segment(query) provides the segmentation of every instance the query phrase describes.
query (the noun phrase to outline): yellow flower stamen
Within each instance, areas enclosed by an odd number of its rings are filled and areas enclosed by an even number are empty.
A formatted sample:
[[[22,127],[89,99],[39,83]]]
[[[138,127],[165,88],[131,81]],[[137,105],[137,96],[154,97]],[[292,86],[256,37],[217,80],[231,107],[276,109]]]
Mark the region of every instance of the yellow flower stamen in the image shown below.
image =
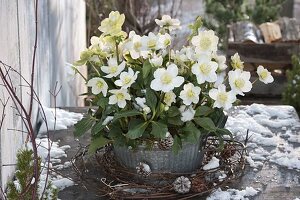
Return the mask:
[[[212,42],[210,39],[211,38],[206,37],[202,37],[200,40],[200,44],[198,45],[202,48],[201,49],[205,50],[209,48],[211,46]]]
[[[101,89],[103,86],[104,85],[102,81],[98,81],[96,84],[97,87]]]
[[[235,86],[240,89],[244,87],[245,83],[245,81],[243,79],[239,78],[240,79],[236,79],[234,82]]]
[[[226,103],[227,99],[228,99],[228,95],[224,92],[220,92],[217,97],[219,101],[223,103],[223,104]]]
[[[112,66],[114,67],[110,67],[110,73],[112,73],[112,74],[117,72],[117,68],[118,70],[117,66]]]
[[[263,79],[266,79],[268,75],[268,71],[267,70],[263,70],[260,74],[259,76]]]
[[[190,90],[187,92],[187,96],[190,98],[194,97],[195,95],[195,93],[191,90]]]
[[[201,64],[199,67],[201,72],[205,75],[208,75],[210,73],[211,69],[211,67],[209,65],[205,64]]]
[[[172,81],[172,77],[170,75],[166,74],[162,76],[161,79],[162,83],[165,84],[170,84]]]
[[[116,96],[118,100],[122,100],[125,99],[124,94],[122,93],[117,93]]]
[[[125,85],[130,83],[132,79],[131,78],[130,76],[126,76],[124,80],[123,81],[123,82]]]
[[[156,47],[156,40],[152,39],[148,41],[147,44],[148,48],[150,48],[151,49]]]
[[[138,49],[139,51],[142,45],[141,42],[135,42],[133,46],[134,49],[138,51]]]

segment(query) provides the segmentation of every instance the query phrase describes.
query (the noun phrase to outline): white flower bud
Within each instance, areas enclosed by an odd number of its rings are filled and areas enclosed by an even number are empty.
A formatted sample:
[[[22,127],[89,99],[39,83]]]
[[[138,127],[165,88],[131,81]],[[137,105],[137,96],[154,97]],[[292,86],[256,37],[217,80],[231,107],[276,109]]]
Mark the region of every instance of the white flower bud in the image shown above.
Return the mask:
[[[170,110],[169,109],[169,106],[165,106],[164,109],[166,111]]]
[[[151,111],[151,109],[147,106],[143,108],[143,111],[145,114],[149,114]]]

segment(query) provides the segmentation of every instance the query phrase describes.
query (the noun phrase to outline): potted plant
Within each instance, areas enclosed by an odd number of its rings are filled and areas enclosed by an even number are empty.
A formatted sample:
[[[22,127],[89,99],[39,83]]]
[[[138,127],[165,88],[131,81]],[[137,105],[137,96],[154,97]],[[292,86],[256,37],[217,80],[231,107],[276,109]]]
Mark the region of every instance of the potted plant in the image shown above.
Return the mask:
[[[93,153],[99,148],[112,143],[116,157],[122,164],[129,168],[135,168],[138,164],[148,163],[142,167],[150,167],[154,171],[185,172],[194,170],[200,167],[203,153],[203,144],[208,136],[217,136],[221,149],[224,137],[230,137],[231,133],[224,127],[227,118],[222,109],[229,109],[236,101],[236,95],[243,95],[251,90],[250,72],[243,71],[243,63],[237,53],[231,59],[232,70],[227,73],[226,57],[216,53],[219,39],[212,30],[199,30],[202,24],[201,19],[197,18],[194,24],[190,26],[192,34],[187,38],[188,45],[178,50],[172,50],[172,33],[180,27],[180,22],[165,15],[155,21],[160,28],[159,33],[151,33],[141,36],[131,32],[127,34],[121,30],[126,16],[114,10],[108,17],[102,21],[99,29],[103,34],[91,37],[91,46],[81,53],[80,59],[74,65],[73,69],[80,74],[77,67],[83,65],[90,67],[90,74],[88,78],[84,77],[92,95],[90,102],[93,107],[83,119],[75,125],[75,136],[80,136],[90,130],[92,139],[88,150]],[[268,83],[273,81],[271,74],[261,66],[258,69],[259,80]]]

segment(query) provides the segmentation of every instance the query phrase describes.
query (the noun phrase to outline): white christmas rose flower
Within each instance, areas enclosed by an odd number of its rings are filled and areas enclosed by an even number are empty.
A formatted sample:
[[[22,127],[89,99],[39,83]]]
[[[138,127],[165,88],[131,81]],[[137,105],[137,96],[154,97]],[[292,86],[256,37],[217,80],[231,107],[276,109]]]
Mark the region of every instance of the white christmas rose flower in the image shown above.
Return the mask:
[[[134,83],[138,76],[139,72],[140,71],[135,72],[131,69],[133,68],[128,68],[128,72],[122,72],[120,75],[120,79],[115,81],[115,85],[122,87],[120,88],[126,88],[124,89],[128,88]]]
[[[123,14],[121,14],[117,11],[113,11],[108,15],[110,16],[102,21],[100,26],[98,29],[105,35],[115,35],[121,32],[122,26],[125,20],[125,15]]]
[[[252,86],[251,82],[250,81],[250,76],[251,76],[250,72],[242,71],[239,69],[237,69],[233,71],[229,71],[228,75],[229,77],[229,83],[231,87],[231,88],[236,94],[240,94],[240,95],[244,96],[244,92],[248,92],[251,90]]]
[[[184,81],[184,78],[180,76],[176,76],[178,75],[178,69],[176,65],[175,64],[171,64],[166,68],[168,69],[161,68],[157,69],[154,73],[154,80],[152,80],[150,85],[151,89],[155,90],[156,91],[160,91],[167,92],[172,91],[175,87],[179,87]]]
[[[237,69],[243,70],[244,66],[244,64],[243,64],[244,62],[242,62],[238,53],[236,53],[232,56],[231,57],[231,62],[232,68]]]
[[[205,81],[210,82],[214,82],[217,80],[217,76],[216,72],[218,68],[218,64],[215,62],[210,60],[209,57],[202,57],[202,58],[198,60],[198,62],[193,65],[191,70],[193,74],[195,74],[197,78],[197,82],[200,84],[204,83]]]
[[[110,78],[118,76],[124,69],[125,67],[125,61],[123,61],[119,66],[117,60],[115,57],[113,57],[108,59],[108,66],[103,66],[102,65],[101,70],[108,75],[105,76],[103,77]]]
[[[143,49],[144,48],[146,48],[150,50],[158,50],[160,48],[159,41],[159,36],[155,35],[155,34],[151,32],[147,35],[149,36],[143,36],[141,39]]]
[[[97,78],[93,78],[88,81],[87,85],[88,87],[92,87],[92,93],[95,95],[102,93],[105,98],[107,94],[108,87],[107,83],[101,78],[95,77]]]
[[[214,82],[214,87],[217,88],[218,88],[219,85],[223,84],[224,80],[225,80],[226,72],[227,71],[222,71],[222,72],[217,74],[217,79],[215,83]]]
[[[91,45],[90,48],[100,47],[98,46],[102,43],[99,37],[95,36],[92,36],[90,40]]]
[[[164,49],[171,45],[171,36],[169,34],[165,33],[166,34],[161,35],[163,34],[158,34],[159,46],[159,48]]]
[[[110,93],[113,94],[113,95],[109,97],[109,104],[113,105],[116,104],[119,106],[117,107],[124,108],[126,105],[126,100],[130,100],[131,98],[127,90],[128,89],[121,88],[123,89],[117,89],[109,90]]]
[[[232,107],[232,105],[236,100],[236,96],[234,92],[230,91],[231,92],[226,92],[226,86],[222,84],[218,86],[218,89],[211,89],[209,92],[209,96],[214,100],[215,100],[213,107],[228,109]]]
[[[210,30],[206,31],[200,31],[198,35],[194,36],[191,41],[191,42],[196,48],[195,50],[200,53],[207,53],[209,54],[217,51],[217,47],[219,38],[215,35],[214,31]]]
[[[146,103],[146,99],[141,97],[139,97],[135,98],[135,100],[136,102],[139,107],[139,109],[144,110],[142,111],[146,114],[149,114],[151,111],[150,107],[149,107],[144,103]]]
[[[180,96],[179,96],[183,101],[184,104],[187,105],[187,106],[193,104],[191,103],[197,104],[199,101],[199,97],[201,90],[201,88],[197,86],[195,87],[192,83],[188,83],[183,86],[183,90],[180,92]]]
[[[142,56],[143,58],[147,58],[148,56],[148,50],[146,46],[142,44],[142,37],[138,35],[133,35],[129,42],[128,43],[126,47],[130,54],[133,59],[137,59]],[[144,37],[143,35],[144,39],[146,36]]]
[[[160,26],[161,27],[163,27],[169,29],[171,31],[176,29],[180,29],[180,21],[177,19],[173,19],[168,15],[163,15],[161,20],[157,19],[155,19],[156,24]]]
[[[181,113],[181,121],[185,122],[190,121],[193,119],[196,111],[191,107],[193,106],[188,106],[182,105],[179,109],[179,110]]]
[[[146,103],[146,98],[138,97],[136,97],[135,100],[137,104],[140,108],[143,108],[147,106],[145,103]]]
[[[166,93],[165,94],[163,102],[168,106],[171,106],[171,104],[176,102],[176,96],[174,92],[172,91],[170,91]]]
[[[149,59],[149,61],[154,67],[158,67],[162,66],[163,62],[163,57],[161,56],[154,55],[153,58]]]
[[[271,83],[275,80],[274,79],[271,74],[271,72],[270,72],[262,66],[260,64],[257,69],[257,73],[259,77],[259,80],[264,83],[266,84]]]
[[[226,64],[226,57],[222,55],[220,55],[214,54],[213,57],[216,61],[218,64],[218,70],[220,71],[224,71],[228,66]]]

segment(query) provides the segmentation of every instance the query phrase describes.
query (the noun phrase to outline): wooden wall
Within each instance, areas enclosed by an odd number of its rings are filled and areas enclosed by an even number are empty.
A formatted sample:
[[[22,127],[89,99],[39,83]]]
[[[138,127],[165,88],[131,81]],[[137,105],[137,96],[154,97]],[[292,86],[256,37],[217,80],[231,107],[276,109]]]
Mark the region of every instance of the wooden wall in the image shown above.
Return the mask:
[[[54,101],[49,93],[54,87],[57,80],[59,86],[63,87],[57,99],[57,106],[83,106],[83,100],[78,98],[78,94],[85,92],[84,84],[80,78],[71,78],[69,74],[72,73],[66,63],[71,63],[78,59],[80,52],[85,48],[86,44],[85,9],[85,5],[84,0],[40,0],[38,7],[38,44],[36,62],[36,67],[35,88],[44,106],[54,106]],[[0,60],[6,63],[21,72],[26,79],[30,80],[30,72],[32,61],[32,57],[34,42],[34,0],[0,0]],[[16,116],[16,112],[11,108],[12,102],[10,101],[6,111],[6,115],[4,125],[1,130],[0,144],[1,182],[3,186],[10,177],[14,169],[15,159],[15,155],[18,149],[24,142],[25,135],[12,129],[22,129],[22,124],[20,118]],[[13,76],[12,80],[16,87],[18,95],[22,98],[23,103],[28,107],[29,97],[27,93],[29,90],[21,86],[26,83],[17,76]],[[0,99],[6,99],[8,95],[4,88],[0,85]],[[33,119],[35,121],[37,110],[37,106],[35,106]],[[0,104],[0,112],[2,113],[3,108]]]

